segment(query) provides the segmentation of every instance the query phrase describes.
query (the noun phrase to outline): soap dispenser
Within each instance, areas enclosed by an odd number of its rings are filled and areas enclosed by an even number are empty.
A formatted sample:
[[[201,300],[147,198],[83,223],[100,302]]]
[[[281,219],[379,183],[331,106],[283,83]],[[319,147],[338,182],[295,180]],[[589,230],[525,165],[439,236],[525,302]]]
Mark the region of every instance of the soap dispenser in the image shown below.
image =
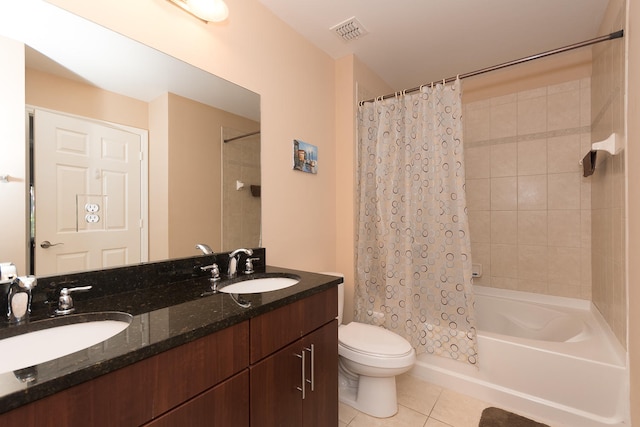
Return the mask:
[[[8,303],[7,316],[10,323],[20,323],[26,319],[31,310],[32,290],[36,285],[37,281],[35,276],[29,275],[31,276],[19,276],[11,283],[7,299]]]

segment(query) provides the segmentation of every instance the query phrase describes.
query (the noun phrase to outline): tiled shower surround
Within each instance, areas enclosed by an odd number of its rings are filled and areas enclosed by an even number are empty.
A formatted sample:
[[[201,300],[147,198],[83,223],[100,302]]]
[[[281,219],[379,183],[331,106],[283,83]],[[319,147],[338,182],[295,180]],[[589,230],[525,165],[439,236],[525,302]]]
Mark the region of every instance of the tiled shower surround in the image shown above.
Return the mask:
[[[482,277],[474,279],[474,283],[486,286],[585,299],[591,299],[592,289],[591,264],[591,180],[582,176],[582,167],[577,163],[588,150],[591,142],[591,100],[590,79],[586,78],[468,103],[464,106],[466,180],[473,262],[482,265]]]
[[[626,239],[625,150],[614,156],[603,153],[598,154],[599,158],[595,172],[591,178],[592,192],[592,268],[593,273],[592,300],[622,344],[626,348],[627,322],[626,255]],[[604,139],[614,132],[625,138],[624,100],[625,96],[625,45],[623,39],[594,45],[592,67],[592,139],[596,141]],[[603,23],[601,33],[608,33],[624,28],[626,7],[623,0],[609,2],[607,17]]]
[[[261,140],[259,134],[222,144],[223,172],[223,219],[222,248],[235,248],[251,246],[261,246],[261,203],[260,194],[252,195],[251,186],[261,186],[260,151]],[[227,128],[223,128],[223,137],[226,139],[249,133],[248,131],[240,131]],[[245,186],[238,190],[236,186],[236,181],[242,181]]]

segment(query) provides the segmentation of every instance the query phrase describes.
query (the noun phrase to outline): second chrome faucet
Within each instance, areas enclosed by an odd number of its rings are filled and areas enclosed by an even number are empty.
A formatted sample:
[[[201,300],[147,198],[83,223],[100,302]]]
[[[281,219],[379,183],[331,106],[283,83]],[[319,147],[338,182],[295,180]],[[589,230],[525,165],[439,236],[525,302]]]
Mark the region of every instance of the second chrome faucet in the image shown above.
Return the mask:
[[[227,274],[229,278],[234,278],[237,274],[237,265],[239,261],[239,254],[243,253],[250,257],[253,255],[253,249],[248,249],[241,248],[235,250],[229,254],[229,258],[228,269]]]
[[[253,251],[252,249],[239,248],[229,253],[229,256],[227,270],[227,278],[233,278],[237,277],[238,265],[240,261],[240,255],[243,254],[247,255],[244,273],[249,274],[253,273],[253,261],[258,259],[256,258],[251,258]],[[199,268],[204,271],[211,271],[212,275],[210,279],[212,283],[212,288],[215,292],[217,289],[217,282],[221,279],[220,274],[220,270],[217,263],[214,262],[212,265],[203,266]],[[214,255],[213,251],[207,244],[197,244],[195,248],[201,251],[204,255]]]

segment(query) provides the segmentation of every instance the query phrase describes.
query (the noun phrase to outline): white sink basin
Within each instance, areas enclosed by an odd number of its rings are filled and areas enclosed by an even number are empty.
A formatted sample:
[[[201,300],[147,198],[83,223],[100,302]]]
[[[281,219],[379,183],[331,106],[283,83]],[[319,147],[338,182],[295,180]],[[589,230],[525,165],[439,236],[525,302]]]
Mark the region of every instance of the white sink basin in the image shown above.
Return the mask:
[[[299,282],[299,278],[285,277],[261,277],[259,278],[245,280],[221,287],[219,290],[220,292],[236,294],[246,294],[268,292],[287,288],[296,284]]]
[[[92,346],[106,340],[127,328],[132,320],[132,316],[125,313],[109,312],[107,313],[93,313],[86,315],[75,315],[66,317],[54,318],[31,323],[24,326],[19,326],[15,328],[25,328],[28,332],[5,338],[0,340],[0,374],[28,367],[49,361]]]

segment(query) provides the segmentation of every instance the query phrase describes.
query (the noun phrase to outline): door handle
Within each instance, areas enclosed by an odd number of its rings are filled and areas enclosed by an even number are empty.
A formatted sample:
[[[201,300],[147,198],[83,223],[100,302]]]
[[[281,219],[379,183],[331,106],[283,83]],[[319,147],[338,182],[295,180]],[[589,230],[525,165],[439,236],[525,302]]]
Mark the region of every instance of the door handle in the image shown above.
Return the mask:
[[[41,242],[40,247],[44,249],[47,249],[53,246],[62,245],[65,243],[56,243],[52,244],[50,241],[46,240],[45,241]]]

